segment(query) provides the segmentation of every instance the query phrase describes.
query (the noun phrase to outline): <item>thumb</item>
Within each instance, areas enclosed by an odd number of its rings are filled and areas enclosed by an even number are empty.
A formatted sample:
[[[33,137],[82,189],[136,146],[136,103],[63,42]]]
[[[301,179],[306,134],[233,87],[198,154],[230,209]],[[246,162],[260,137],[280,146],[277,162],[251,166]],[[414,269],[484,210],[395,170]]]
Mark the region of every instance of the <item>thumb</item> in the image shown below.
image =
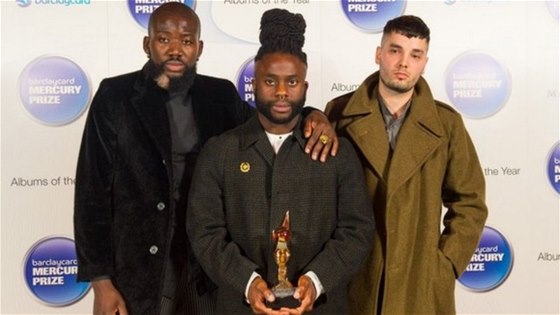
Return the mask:
[[[275,300],[275,296],[272,292],[271,290],[267,290],[263,292],[264,295],[266,300],[269,302],[274,302]]]

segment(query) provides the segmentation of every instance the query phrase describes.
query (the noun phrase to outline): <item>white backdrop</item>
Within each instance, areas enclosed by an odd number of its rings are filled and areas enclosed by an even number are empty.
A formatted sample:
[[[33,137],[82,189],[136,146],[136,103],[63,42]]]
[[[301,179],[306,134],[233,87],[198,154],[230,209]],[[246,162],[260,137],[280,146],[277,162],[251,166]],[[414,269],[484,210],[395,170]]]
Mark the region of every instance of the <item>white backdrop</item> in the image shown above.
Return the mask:
[[[458,313],[466,314],[559,314],[560,224],[559,184],[560,166],[551,171],[547,167],[560,164],[559,131],[559,34],[558,1],[513,1],[436,0],[404,2],[402,13],[421,16],[432,30],[428,67],[425,74],[435,97],[454,106],[461,112],[477,148],[487,178],[488,227],[499,232],[507,242],[513,261],[492,274],[503,277],[494,287],[476,290],[459,283],[456,290]],[[135,19],[128,6],[129,1],[63,0],[1,0],[1,217],[1,285],[0,314],[86,314],[91,312],[93,293],[62,307],[47,303],[32,290],[24,272],[30,257],[37,258],[36,246],[42,240],[58,236],[72,239],[73,181],[79,144],[89,101],[103,78],[139,69],[147,59],[141,47],[146,30]],[[262,11],[276,6],[303,13],[308,25],[305,49],[309,58],[309,84],[308,104],[323,109],[327,101],[354,88],[377,67],[374,62],[374,53],[381,36],[379,32],[365,30],[352,22],[343,9],[343,1],[299,0],[224,0],[220,1],[194,1],[194,6],[202,21],[202,36],[205,46],[198,68],[200,73],[223,77],[235,82],[243,71],[242,65],[256,54],[259,22]],[[30,91],[32,73],[43,60],[52,73],[68,64],[51,58],[70,61],[83,71],[85,80],[79,84],[83,98],[61,100],[75,107],[82,102],[84,109],[62,122],[48,122],[46,113],[34,112],[30,97],[21,89]],[[490,93],[469,104],[470,98],[456,98],[446,90]],[[470,88],[460,89],[461,78],[472,79]],[[356,1],[382,6],[384,1]],[[49,110],[56,107],[41,104],[40,109]],[[493,87],[481,86],[486,83],[497,82]],[[167,1],[144,0],[144,3]],[[66,70],[74,75],[80,72]]]

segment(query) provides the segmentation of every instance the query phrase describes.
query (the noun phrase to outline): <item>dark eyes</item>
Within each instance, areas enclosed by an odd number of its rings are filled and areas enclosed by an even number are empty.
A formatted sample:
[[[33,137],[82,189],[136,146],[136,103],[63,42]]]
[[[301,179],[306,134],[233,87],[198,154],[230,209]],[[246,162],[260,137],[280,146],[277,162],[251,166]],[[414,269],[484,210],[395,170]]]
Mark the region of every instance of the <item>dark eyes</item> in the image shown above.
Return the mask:
[[[277,85],[277,81],[272,79],[265,79],[264,82],[267,86],[275,86]],[[296,86],[299,82],[297,79],[290,79],[287,83],[288,86],[292,87]]]
[[[166,37],[159,37],[157,41],[163,44],[166,44],[170,42],[170,39]],[[183,39],[182,41],[181,39],[181,44],[184,45],[191,45],[193,44],[193,40],[189,39]]]

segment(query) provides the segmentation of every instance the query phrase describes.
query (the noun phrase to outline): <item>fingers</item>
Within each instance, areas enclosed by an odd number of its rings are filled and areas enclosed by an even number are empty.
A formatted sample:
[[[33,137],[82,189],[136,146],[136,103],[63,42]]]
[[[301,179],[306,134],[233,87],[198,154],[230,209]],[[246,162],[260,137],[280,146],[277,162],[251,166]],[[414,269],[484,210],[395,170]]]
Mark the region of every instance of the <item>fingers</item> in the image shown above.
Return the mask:
[[[124,306],[124,302],[123,305],[119,307],[118,312],[119,315],[128,315],[128,312],[125,305]]]
[[[257,277],[251,284],[249,288],[248,295],[248,299],[253,313],[258,314],[266,314],[277,315],[277,313],[274,313],[272,309],[268,308],[265,303],[265,301],[272,302],[275,300],[274,294],[272,292],[268,287],[265,281],[261,278]]]
[[[128,314],[124,300],[121,295],[109,279],[105,279],[101,280],[97,280],[92,282],[92,286],[94,290],[94,301],[93,314],[98,315],[112,315],[117,314],[122,315],[126,315]]]
[[[293,297],[300,301],[300,306],[294,309],[284,308],[280,309],[286,311],[293,315],[297,315],[312,311],[314,302],[316,298],[316,291],[312,281],[309,277],[304,275],[299,278],[298,282],[298,286],[295,291]]]
[[[336,155],[338,148],[338,139],[334,130],[326,117],[322,112],[315,110],[306,117],[304,125],[304,136],[308,139],[305,147],[305,151],[307,154],[311,154],[311,158],[316,161],[318,158],[321,162],[325,162],[329,155],[334,156]]]

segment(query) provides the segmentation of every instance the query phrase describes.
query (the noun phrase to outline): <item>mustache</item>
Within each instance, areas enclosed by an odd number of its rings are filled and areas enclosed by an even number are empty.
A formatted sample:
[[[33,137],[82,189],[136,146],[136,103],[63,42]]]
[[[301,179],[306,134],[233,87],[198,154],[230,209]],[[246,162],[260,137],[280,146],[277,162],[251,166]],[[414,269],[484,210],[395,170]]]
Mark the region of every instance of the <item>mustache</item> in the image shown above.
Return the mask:
[[[173,62],[178,62],[184,64],[185,64],[180,58],[176,57],[171,57],[162,62],[164,63]]]

